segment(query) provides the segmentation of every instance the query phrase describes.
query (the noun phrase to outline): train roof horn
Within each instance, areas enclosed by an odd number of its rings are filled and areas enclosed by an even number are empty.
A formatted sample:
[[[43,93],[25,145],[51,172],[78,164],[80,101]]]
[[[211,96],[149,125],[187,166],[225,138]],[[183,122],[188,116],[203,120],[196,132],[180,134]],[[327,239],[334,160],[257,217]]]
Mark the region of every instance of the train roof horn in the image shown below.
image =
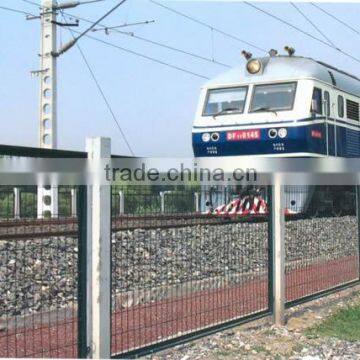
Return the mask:
[[[272,49],[268,52],[270,57],[274,57],[278,55],[278,51],[276,49]]]
[[[245,50],[244,49],[241,53],[245,58],[246,60],[250,60],[252,57],[252,53],[248,52]]]
[[[295,49],[292,47],[286,46],[285,45],[284,50],[288,53],[289,57],[293,56],[295,53]]]

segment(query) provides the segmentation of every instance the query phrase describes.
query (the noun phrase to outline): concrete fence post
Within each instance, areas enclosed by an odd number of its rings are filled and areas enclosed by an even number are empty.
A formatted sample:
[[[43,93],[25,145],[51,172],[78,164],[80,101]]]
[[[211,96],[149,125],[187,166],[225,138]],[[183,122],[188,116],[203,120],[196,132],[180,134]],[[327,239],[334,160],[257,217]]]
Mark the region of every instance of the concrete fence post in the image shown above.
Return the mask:
[[[284,237],[285,233],[285,220],[284,197],[284,188],[275,178],[275,182],[272,188],[271,215],[272,243],[273,245],[273,256],[272,263],[273,269],[272,274],[273,302],[272,306],[273,310],[274,322],[276,325],[281,326],[285,324],[285,241]]]
[[[161,214],[164,214],[165,212],[165,192],[161,191],[160,194],[160,210]]]
[[[16,219],[20,219],[20,210],[21,206],[20,197],[20,189],[16,187],[14,189],[14,218]]]
[[[199,211],[199,198],[200,200],[199,193],[197,192],[194,193],[195,208],[195,212],[198,213]]]
[[[88,273],[87,283],[88,299],[90,303],[88,307],[88,335],[87,339],[90,349],[89,357],[97,359],[103,358],[108,359],[111,355],[111,225],[111,204],[110,189],[109,185],[103,185],[98,181],[89,186],[88,197],[88,244],[87,248],[88,264]],[[95,166],[101,164],[102,159],[111,159],[111,140],[107,138],[92,138],[87,140],[86,146],[89,162]]]
[[[123,191],[119,191],[119,215],[123,215],[124,213],[124,193]]]
[[[71,191],[71,215],[72,217],[76,217],[77,215],[77,190],[76,188],[72,188]]]
[[[161,214],[164,214],[165,212],[165,197],[167,194],[171,194],[173,192],[171,191],[161,191],[160,194],[160,199],[161,203],[160,204],[161,210]]]

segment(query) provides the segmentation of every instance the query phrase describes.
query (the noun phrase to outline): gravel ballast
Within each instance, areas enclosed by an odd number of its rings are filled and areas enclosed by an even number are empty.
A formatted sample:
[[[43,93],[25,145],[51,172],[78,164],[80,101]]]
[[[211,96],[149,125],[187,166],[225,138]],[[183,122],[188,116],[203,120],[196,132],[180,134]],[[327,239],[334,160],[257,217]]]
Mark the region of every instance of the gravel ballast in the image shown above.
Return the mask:
[[[138,229],[129,231],[123,230],[112,234],[112,267],[113,295],[117,293],[162,286],[174,285],[191,281],[195,282],[210,278],[223,277],[235,282],[239,280],[238,274],[266,274],[268,264],[267,253],[268,226],[266,222],[260,223],[231,223],[219,225],[206,225],[159,229]],[[0,317],[29,314],[52,309],[68,307],[77,301],[77,238],[59,236],[45,239],[11,240],[0,240]],[[357,218],[351,215],[335,218],[319,218],[286,222],[285,238],[286,242],[286,258],[288,270],[300,261],[310,262],[321,259],[331,260],[358,254]]]

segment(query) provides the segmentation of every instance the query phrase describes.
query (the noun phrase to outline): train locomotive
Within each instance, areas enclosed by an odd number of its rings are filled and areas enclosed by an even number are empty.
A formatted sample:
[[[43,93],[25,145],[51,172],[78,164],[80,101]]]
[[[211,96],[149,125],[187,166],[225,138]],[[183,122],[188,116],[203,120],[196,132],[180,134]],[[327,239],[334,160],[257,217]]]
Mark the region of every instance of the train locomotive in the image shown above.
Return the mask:
[[[192,130],[192,138],[194,157],[252,156],[301,157],[359,157],[360,153],[360,79],[349,73],[317,60],[294,55],[295,51],[292,47],[285,47],[287,55],[280,55],[274,50],[269,51],[269,56],[253,59],[252,54],[242,51],[247,60],[246,66],[236,67],[207,82],[201,89],[200,98]],[[288,211],[304,211],[309,205],[314,194],[314,188],[301,187],[295,193],[286,186],[285,191]]]

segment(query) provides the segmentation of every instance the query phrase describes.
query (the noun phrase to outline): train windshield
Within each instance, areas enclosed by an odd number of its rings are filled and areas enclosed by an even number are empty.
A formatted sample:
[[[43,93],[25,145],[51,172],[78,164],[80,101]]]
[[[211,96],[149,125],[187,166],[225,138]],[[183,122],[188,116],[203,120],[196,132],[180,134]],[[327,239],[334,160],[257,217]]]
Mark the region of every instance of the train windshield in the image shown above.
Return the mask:
[[[247,92],[247,87],[236,87],[238,88],[217,89],[209,90],[208,93],[206,103],[203,114],[205,116],[211,116],[232,113],[243,113],[244,109]]]
[[[295,97],[296,87],[296,83],[286,83],[282,84],[256,85],[254,91],[251,105],[250,110],[251,112],[272,111],[291,110],[293,107]]]

